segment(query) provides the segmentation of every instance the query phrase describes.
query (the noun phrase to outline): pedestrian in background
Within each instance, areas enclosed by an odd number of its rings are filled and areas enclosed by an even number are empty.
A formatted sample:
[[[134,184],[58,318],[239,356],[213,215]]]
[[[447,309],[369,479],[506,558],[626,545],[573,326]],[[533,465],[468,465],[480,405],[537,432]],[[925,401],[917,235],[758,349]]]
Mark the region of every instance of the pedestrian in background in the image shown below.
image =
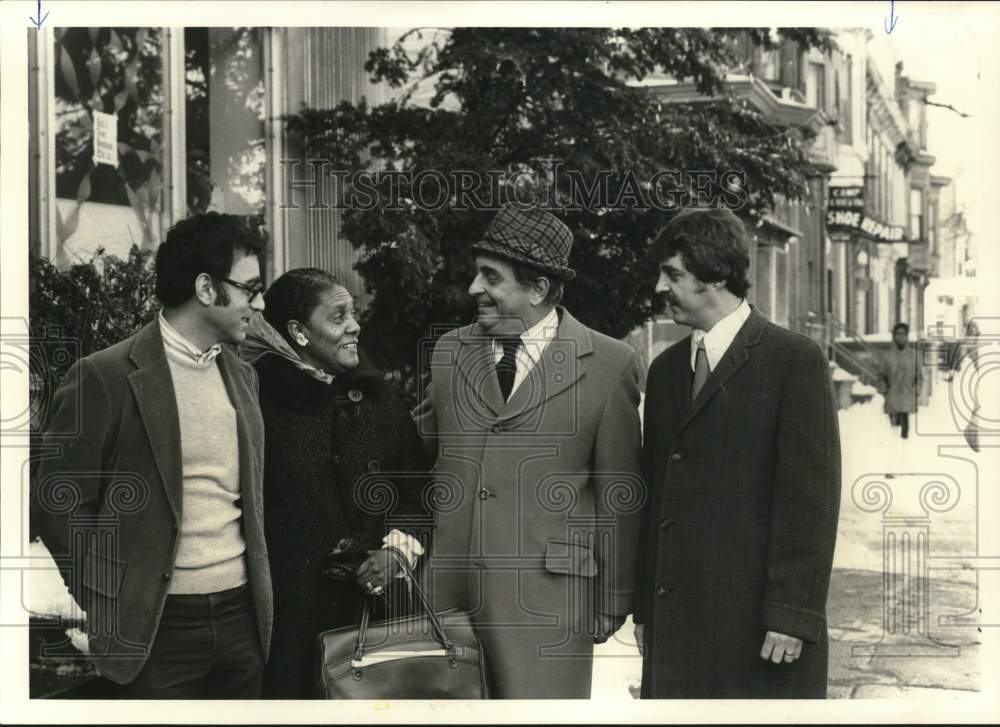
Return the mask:
[[[967,325],[965,338],[954,342],[949,352],[948,369],[944,379],[951,383],[955,373],[965,369],[968,377],[969,367],[974,372],[971,376],[976,377],[972,388],[979,389],[978,384],[984,380],[977,376],[979,371],[979,346],[978,337],[980,332],[977,322],[972,320]],[[980,423],[980,401],[984,400],[982,391],[973,405],[964,429],[964,436],[971,449],[976,452],[980,451],[979,435]],[[962,387],[957,384],[950,394],[955,398],[963,397]]]
[[[946,381],[951,381],[955,372],[961,371],[963,366],[970,365],[978,372],[979,364],[978,338],[979,332],[978,324],[974,320],[968,322],[964,339],[958,339],[953,342],[948,350]]]
[[[883,357],[884,365],[883,372],[886,388],[884,396],[884,411],[889,415],[892,426],[899,426],[902,439],[907,439],[909,431],[909,415],[916,412],[918,407],[917,397],[922,380],[922,375],[916,349],[908,341],[909,325],[900,321],[893,328],[893,347]]]
[[[427,456],[400,390],[357,348],[360,326],[355,317],[352,296],[331,273],[315,268],[291,269],[272,283],[265,296],[265,315],[255,318],[240,353],[259,374],[261,408],[265,426],[264,510],[265,531],[274,583],[274,632],[271,655],[264,674],[263,697],[296,699],[313,697],[318,661],[317,636],[321,631],[354,624],[364,597],[376,595],[376,617],[398,613],[405,607],[406,583],[396,580],[399,566],[385,548],[398,547],[414,566],[423,549],[417,529],[424,519],[420,503],[429,470]],[[386,522],[394,518],[398,529]]]

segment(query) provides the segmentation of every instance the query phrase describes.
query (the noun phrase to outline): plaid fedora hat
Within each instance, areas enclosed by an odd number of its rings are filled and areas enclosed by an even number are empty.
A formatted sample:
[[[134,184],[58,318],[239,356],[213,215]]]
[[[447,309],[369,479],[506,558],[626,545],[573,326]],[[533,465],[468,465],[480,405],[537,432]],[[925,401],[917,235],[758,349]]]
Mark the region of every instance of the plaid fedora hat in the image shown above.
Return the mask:
[[[524,265],[562,280],[571,280],[575,275],[575,271],[567,266],[573,243],[573,234],[568,227],[549,212],[537,207],[521,209],[506,205],[500,209],[485,231],[483,239],[470,246],[470,251],[489,254]]]

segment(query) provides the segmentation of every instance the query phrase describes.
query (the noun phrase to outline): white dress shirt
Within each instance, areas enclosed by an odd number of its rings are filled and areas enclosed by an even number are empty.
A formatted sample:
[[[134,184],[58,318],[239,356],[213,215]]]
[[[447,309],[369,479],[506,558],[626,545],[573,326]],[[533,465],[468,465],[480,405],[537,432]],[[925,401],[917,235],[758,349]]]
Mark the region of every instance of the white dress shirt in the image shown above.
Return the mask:
[[[703,339],[705,347],[710,371],[714,371],[751,313],[751,309],[744,298],[736,309],[713,326],[711,330],[707,332],[695,328],[692,333],[690,359],[692,371],[695,371],[697,350],[700,343]]]
[[[556,335],[559,323],[557,311],[554,307],[544,318],[520,335],[522,344],[518,348],[516,354],[516,369],[514,381],[511,390],[511,397],[525,379],[532,369],[541,358],[543,352]],[[499,363],[503,357],[503,348],[498,338],[493,340],[495,363]]]

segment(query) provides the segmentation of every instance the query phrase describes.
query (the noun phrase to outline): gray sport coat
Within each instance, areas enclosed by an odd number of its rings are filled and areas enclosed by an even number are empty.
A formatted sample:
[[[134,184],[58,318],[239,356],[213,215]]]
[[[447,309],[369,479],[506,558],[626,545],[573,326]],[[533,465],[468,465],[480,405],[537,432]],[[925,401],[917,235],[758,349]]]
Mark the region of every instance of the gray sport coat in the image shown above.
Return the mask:
[[[179,419],[173,385],[158,322],[154,320],[128,339],[77,361],[53,397],[42,441],[43,456],[32,479],[32,517],[73,598],[86,611],[90,657],[98,672],[123,685],[133,680],[144,665],[159,625],[178,545],[183,502]],[[243,536],[247,544],[246,559],[263,653],[268,655],[272,616],[272,592],[262,517],[263,424],[257,401],[257,372],[224,347],[216,360],[237,418]]]

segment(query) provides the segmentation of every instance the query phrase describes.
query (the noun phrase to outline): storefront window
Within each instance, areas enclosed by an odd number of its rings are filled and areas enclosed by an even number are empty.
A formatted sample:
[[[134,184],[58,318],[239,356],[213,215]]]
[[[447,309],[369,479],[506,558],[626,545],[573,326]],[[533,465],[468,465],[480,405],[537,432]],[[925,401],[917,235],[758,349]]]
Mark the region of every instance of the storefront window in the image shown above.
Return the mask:
[[[162,207],[162,112],[164,102],[161,33],[157,28],[55,28],[53,80],[56,187],[56,235],[67,259],[85,259],[102,249],[123,255],[133,243],[147,247],[159,238],[159,212]]]
[[[186,28],[173,33],[166,28],[54,28],[48,57],[40,50],[40,72],[47,74],[48,113],[38,121],[51,135],[55,185],[55,208],[38,212],[45,242],[44,254],[65,264],[88,260],[100,251],[124,257],[133,244],[150,250],[160,242],[170,221],[210,209],[239,216],[256,229],[264,228],[267,194],[266,96],[264,51],[267,28]],[[169,103],[184,98],[184,126],[167,124]],[[173,57],[179,65],[183,54],[184,76],[172,77]],[[173,198],[164,180],[172,180]]]
[[[185,56],[187,185],[187,214],[214,210],[242,216],[257,228],[264,224],[266,198],[265,172],[266,166],[265,124],[266,116],[262,30],[257,28],[186,28],[184,32]]]

